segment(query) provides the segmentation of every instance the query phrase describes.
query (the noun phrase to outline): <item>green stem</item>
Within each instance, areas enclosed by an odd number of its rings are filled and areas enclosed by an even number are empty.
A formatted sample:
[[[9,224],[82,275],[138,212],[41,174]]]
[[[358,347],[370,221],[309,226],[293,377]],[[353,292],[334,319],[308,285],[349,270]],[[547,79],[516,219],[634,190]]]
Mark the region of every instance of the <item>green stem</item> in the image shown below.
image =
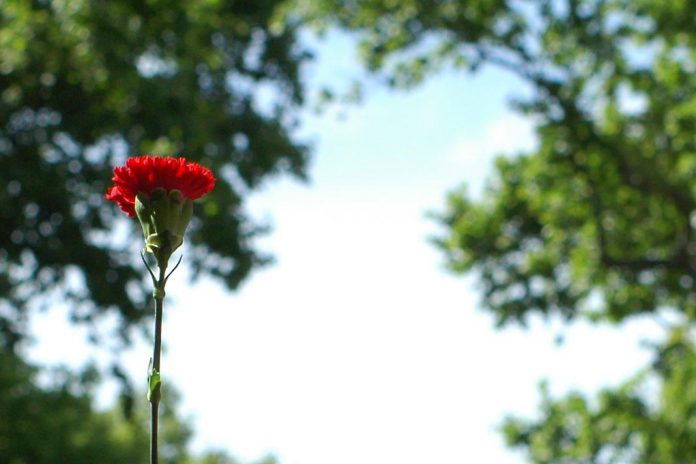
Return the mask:
[[[163,312],[163,303],[165,295],[164,289],[166,281],[165,272],[167,267],[159,267],[159,276],[153,293],[155,301],[155,335],[153,355],[152,360],[152,370],[150,375],[159,375],[160,371],[161,351],[161,339]],[[161,397],[159,384],[153,390],[151,382],[149,382],[151,410],[151,447],[150,445],[151,456],[150,460],[151,464],[158,464],[158,416],[160,397]]]

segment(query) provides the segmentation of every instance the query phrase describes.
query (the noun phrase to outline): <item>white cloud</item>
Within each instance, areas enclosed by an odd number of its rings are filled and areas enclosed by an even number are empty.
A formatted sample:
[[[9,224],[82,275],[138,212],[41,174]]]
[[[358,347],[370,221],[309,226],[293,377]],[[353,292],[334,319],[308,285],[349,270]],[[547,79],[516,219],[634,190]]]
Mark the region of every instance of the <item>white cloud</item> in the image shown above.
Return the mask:
[[[534,150],[537,146],[537,141],[533,129],[533,124],[530,119],[508,112],[488,124],[479,136],[468,136],[455,140],[447,150],[446,160],[455,167],[466,171],[466,178],[474,193],[479,193],[484,180],[490,171],[492,159],[500,155],[511,156],[521,152]]]

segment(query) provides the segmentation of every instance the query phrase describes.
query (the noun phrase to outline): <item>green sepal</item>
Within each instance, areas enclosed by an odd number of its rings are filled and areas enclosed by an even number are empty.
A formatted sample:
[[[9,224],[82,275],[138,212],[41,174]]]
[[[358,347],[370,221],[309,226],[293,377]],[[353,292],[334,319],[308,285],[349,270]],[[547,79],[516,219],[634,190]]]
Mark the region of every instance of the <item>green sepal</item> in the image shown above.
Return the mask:
[[[156,189],[149,195],[142,192],[136,195],[135,210],[143,231],[145,242],[145,251],[155,255],[161,268],[166,268],[169,258],[174,251],[182,245],[184,236],[193,214],[193,203],[191,199],[184,197],[180,191],[174,190],[167,192],[163,189]]]
[[[143,193],[136,194],[135,205],[135,211],[141,225],[143,232],[145,238],[155,233],[154,225],[152,223],[149,219],[151,217],[152,213],[150,198],[147,194]]]

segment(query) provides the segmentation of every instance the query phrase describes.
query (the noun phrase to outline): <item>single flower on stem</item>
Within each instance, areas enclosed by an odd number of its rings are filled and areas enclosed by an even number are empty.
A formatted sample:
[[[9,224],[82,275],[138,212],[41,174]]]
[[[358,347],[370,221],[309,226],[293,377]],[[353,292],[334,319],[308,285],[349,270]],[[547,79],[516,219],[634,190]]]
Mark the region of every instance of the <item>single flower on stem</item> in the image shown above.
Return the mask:
[[[185,232],[193,213],[193,201],[205,195],[214,187],[216,179],[210,170],[194,162],[190,162],[182,157],[177,158],[145,155],[127,159],[125,166],[115,168],[113,180],[115,184],[107,191],[105,198],[116,203],[130,217],[138,216],[143,232],[145,241],[143,260],[152,278],[154,288],[153,295],[155,302],[155,343],[148,375],[148,399],[151,404],[151,464],[158,464],[158,412],[161,393],[160,363],[161,343],[161,332],[165,286],[170,273],[166,274],[167,266],[172,253],[182,245]],[[158,266],[158,278],[152,271],[144,257],[145,252],[153,253]]]
[[[187,161],[183,156],[178,158],[155,156],[139,156],[129,158],[124,166],[115,168],[113,180],[115,184],[107,191],[106,199],[117,203],[121,209],[130,217],[137,216],[141,224],[146,241],[145,250],[154,254],[160,267],[166,267],[168,258],[183,242],[183,236],[192,215],[192,201],[205,195],[214,187],[215,178],[210,170],[196,163]]]

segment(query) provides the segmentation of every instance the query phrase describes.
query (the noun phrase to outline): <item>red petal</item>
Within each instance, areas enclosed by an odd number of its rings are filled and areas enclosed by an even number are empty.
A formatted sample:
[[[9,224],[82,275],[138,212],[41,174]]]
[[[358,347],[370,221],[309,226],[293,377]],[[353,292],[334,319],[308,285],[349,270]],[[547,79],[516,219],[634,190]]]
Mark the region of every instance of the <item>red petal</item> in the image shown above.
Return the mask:
[[[194,200],[205,195],[214,187],[216,180],[210,170],[194,162],[189,162],[183,157],[176,158],[144,155],[127,159],[125,166],[115,167],[113,179],[115,185],[110,188],[104,197],[108,200],[116,202],[123,211],[131,217],[135,216],[134,204],[136,195],[141,192],[151,194],[155,189],[162,188],[168,191],[179,190],[184,197]]]

